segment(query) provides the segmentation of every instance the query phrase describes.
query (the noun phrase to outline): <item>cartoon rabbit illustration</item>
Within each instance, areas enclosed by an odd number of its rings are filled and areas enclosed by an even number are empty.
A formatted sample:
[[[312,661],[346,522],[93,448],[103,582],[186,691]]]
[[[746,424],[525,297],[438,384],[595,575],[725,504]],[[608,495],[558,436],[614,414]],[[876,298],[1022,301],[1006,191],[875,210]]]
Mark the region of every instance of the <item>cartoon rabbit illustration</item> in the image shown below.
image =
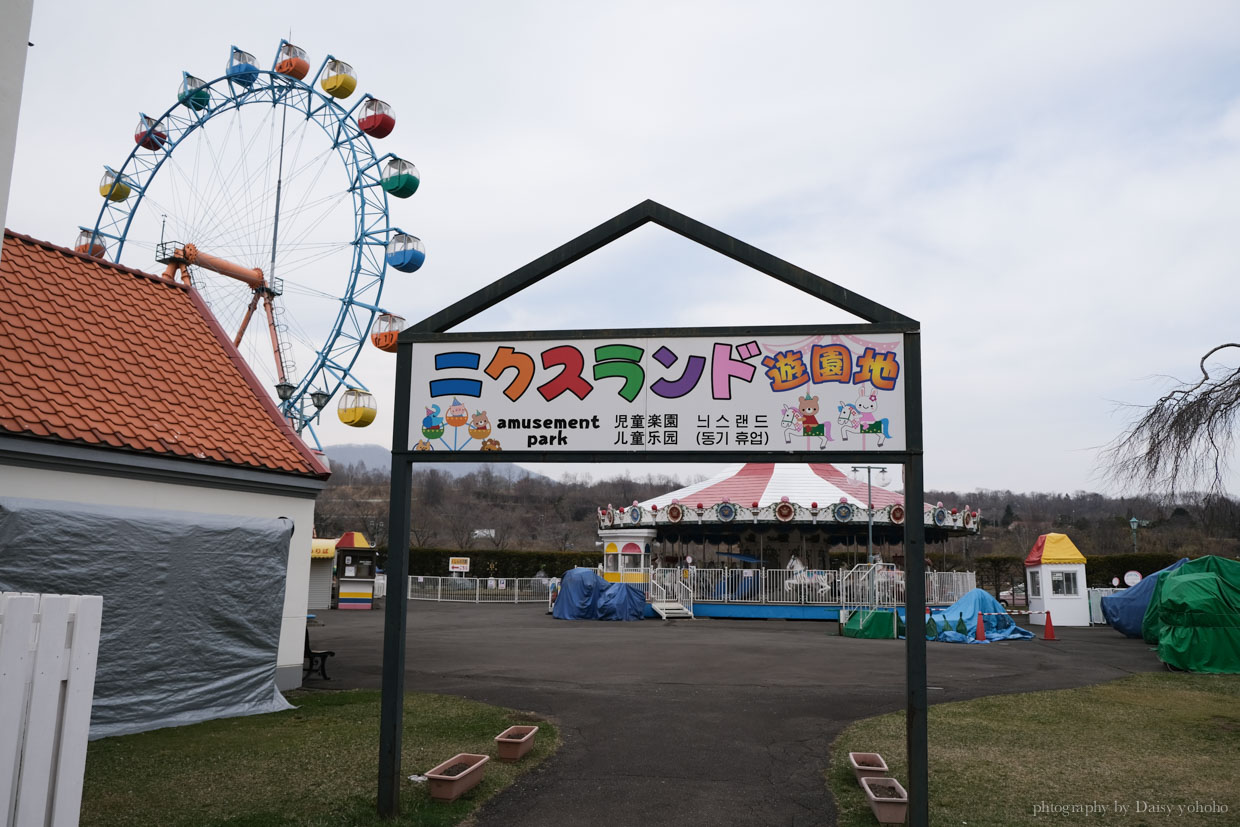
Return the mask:
[[[875,414],[877,407],[877,394],[872,389],[868,391],[863,387],[854,403],[840,402],[838,407],[840,432],[845,441],[849,431],[863,435],[872,434],[877,435],[877,446],[882,447],[886,439],[890,438],[888,418],[878,418]]]

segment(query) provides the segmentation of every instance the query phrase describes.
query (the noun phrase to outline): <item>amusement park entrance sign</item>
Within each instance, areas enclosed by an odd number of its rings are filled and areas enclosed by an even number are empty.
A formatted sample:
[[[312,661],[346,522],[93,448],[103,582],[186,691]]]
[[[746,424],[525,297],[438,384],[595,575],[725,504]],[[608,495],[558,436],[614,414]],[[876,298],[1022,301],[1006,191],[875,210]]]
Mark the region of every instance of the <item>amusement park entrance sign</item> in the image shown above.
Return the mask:
[[[918,321],[656,203],[646,200],[400,333],[397,345],[397,395],[393,434],[389,549],[410,546],[413,466],[426,461],[709,461],[864,462],[875,459],[904,466],[904,496],[910,507],[923,501],[921,345]],[[654,223],[860,319],[863,323],[823,326],[453,333],[453,328],[647,223]],[[406,589],[392,587],[386,604],[378,800],[380,814],[398,815],[404,778],[401,767],[407,629]],[[924,635],[906,636],[909,825],[928,825],[927,689]],[[903,524],[907,615],[919,619],[925,608],[924,521],[908,520]],[[387,576],[398,585],[408,577],[408,555],[391,554]]]
[[[515,334],[441,334],[413,346],[409,444],[417,451],[451,452],[623,453],[742,452],[752,453],[902,451],[906,448],[903,371],[904,343],[900,333],[876,333],[870,325],[832,328],[775,328],[739,335],[685,335],[678,331],[626,331],[624,335],[583,339],[584,334],[538,334],[538,339]]]

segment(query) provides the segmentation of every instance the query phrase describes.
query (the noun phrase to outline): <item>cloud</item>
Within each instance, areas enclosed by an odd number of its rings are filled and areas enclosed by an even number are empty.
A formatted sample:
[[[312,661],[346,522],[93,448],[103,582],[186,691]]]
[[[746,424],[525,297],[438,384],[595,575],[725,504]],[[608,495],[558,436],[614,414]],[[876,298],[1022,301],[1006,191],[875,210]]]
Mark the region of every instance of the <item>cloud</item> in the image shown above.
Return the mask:
[[[353,63],[366,89],[394,105],[399,126],[382,146],[418,163],[424,186],[412,199],[392,205],[393,221],[426,241],[428,264],[419,274],[390,276],[382,304],[415,321],[649,197],[921,320],[924,333],[928,483],[934,486],[1072,490],[1094,485],[1093,451],[1124,427],[1113,401],[1147,402],[1162,388],[1158,375],[1190,375],[1201,352],[1234,336],[1234,263],[1238,258],[1240,143],[1240,9],[1229,3],[1196,3],[1189,9],[1151,2],[1045,3],[1022,7],[969,3],[876,7],[810,2],[738,3],[425,7],[414,16],[391,4],[360,5],[358,15],[402,33],[408,48],[377,47],[373,25],[340,27],[331,4],[302,4],[292,37],[318,60],[329,51]],[[266,59],[290,24],[285,13],[225,1],[209,16],[132,3],[80,5],[68,16],[37,5],[8,221],[17,230],[64,243],[99,210],[94,185],[105,162],[117,167],[129,149],[136,112],[171,105],[181,67],[205,77],[222,70],[231,41]],[[502,329],[835,321],[840,317],[661,231],[643,229],[475,321]],[[384,410],[364,439],[389,439],[393,359],[367,350],[358,371]],[[98,47],[134,42],[178,43],[177,51],[148,49],[137,72],[131,50]],[[363,439],[326,417],[321,432],[327,442]],[[85,53],[100,84],[86,83],[78,66]]]

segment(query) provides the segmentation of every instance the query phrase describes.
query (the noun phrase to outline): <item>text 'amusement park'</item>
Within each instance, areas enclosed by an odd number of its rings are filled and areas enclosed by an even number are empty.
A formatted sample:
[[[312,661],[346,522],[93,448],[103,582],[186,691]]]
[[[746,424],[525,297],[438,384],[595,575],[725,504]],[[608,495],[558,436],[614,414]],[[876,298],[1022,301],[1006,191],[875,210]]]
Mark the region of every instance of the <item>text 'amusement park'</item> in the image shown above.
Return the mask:
[[[1240,12],[1223,4],[1129,15],[1103,3],[1053,22],[1053,8],[875,9],[795,2],[778,9],[599,8],[431,9],[274,10],[224,0],[216,15],[17,0],[5,11],[0,104],[0,313],[0,789],[2,825],[733,825],[1148,823],[1232,824],[1240,663],[1240,509],[1232,460],[1240,393],[1226,302],[1202,302],[1230,286],[1238,205],[1216,194],[1240,167],[1240,98],[1230,87]],[[87,53],[94,55],[89,128],[72,116]],[[1179,289],[1148,301],[1173,265]],[[106,48],[139,39],[176,50]]]

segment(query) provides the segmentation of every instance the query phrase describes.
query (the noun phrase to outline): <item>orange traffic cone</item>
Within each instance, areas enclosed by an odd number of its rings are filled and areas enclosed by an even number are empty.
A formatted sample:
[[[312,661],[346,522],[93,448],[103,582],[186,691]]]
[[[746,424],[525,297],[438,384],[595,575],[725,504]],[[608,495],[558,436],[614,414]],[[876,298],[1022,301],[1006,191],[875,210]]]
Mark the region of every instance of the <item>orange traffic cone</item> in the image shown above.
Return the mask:
[[[984,615],[979,610],[977,619],[976,640],[980,642],[986,642],[986,637],[984,625]]]
[[[1043,640],[1048,640],[1052,641],[1057,640],[1055,634],[1051,616],[1049,610],[1046,614],[1046,621],[1045,623]]]

